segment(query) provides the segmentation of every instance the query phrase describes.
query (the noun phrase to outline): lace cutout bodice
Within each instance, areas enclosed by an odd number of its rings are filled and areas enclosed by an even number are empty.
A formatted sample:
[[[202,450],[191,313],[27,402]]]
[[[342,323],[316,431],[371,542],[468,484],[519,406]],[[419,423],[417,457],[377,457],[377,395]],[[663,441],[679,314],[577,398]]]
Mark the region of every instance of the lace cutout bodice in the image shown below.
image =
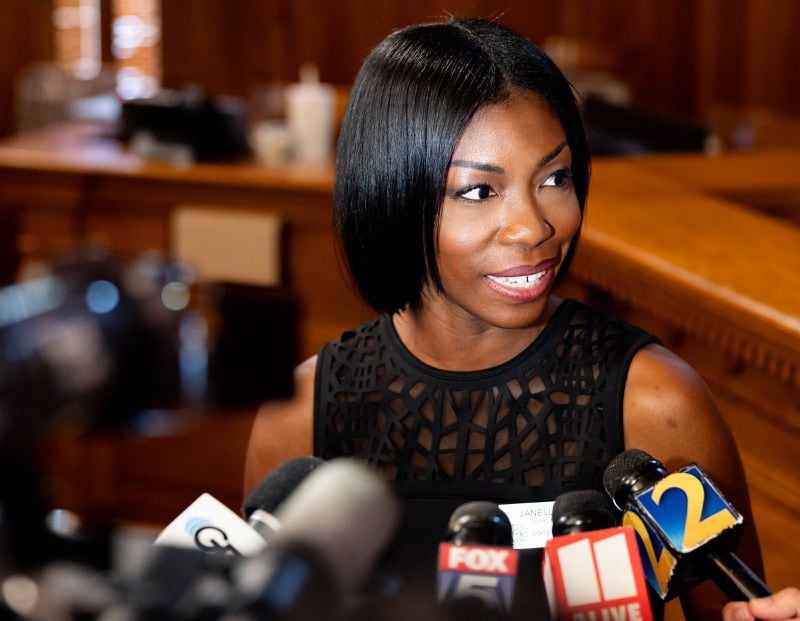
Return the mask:
[[[415,358],[401,342],[388,314],[367,323],[323,348],[317,362],[315,401],[315,454],[327,459],[342,455],[360,456],[409,493],[450,494],[522,501],[550,498],[568,489],[600,486],[607,461],[622,450],[622,395],[630,361],[636,351],[657,339],[641,330],[568,299],[561,304],[544,330],[524,351],[498,367],[471,372],[450,372],[432,368]]]

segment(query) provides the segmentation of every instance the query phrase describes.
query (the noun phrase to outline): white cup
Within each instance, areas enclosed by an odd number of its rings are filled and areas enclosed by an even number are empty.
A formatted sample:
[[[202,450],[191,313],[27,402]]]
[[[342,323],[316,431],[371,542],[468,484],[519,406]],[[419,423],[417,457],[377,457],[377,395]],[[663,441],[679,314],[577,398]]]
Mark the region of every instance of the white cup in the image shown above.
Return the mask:
[[[286,102],[287,122],[292,143],[294,155],[297,161],[308,163],[326,163],[331,160],[333,151],[335,116],[335,91],[332,85],[311,81],[303,81],[286,86]]]

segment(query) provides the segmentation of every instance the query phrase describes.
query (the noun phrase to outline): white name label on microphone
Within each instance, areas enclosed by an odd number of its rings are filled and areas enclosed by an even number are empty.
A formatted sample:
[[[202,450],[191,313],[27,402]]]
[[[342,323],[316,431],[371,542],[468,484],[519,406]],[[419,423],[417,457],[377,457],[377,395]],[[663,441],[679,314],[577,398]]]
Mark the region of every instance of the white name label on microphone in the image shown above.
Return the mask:
[[[555,501],[503,504],[498,506],[508,517],[512,525],[513,547],[517,549],[543,548],[552,537],[552,509]]]

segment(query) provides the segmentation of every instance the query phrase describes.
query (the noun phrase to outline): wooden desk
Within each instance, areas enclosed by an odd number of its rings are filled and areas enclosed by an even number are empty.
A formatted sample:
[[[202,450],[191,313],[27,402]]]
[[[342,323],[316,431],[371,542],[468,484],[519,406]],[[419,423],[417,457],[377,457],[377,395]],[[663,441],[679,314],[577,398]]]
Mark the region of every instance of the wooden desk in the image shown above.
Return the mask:
[[[800,477],[795,466],[800,443],[800,225],[790,216],[800,204],[800,148],[711,157],[685,155],[595,160],[583,238],[564,292],[591,300],[652,331],[699,370],[711,386],[738,440],[744,459],[772,586],[778,588],[800,582],[794,560],[800,557]],[[0,143],[0,207],[19,215],[19,247],[25,258],[46,258],[80,241],[99,240],[126,254],[169,249],[167,219],[175,204],[202,203],[279,212],[286,222],[285,259],[288,285],[296,291],[303,306],[302,331],[303,355],[310,355],[323,343],[371,315],[350,292],[339,271],[331,237],[331,168],[266,167],[255,164],[200,164],[183,169],[139,160],[91,126],[75,125]],[[239,505],[241,470],[250,414],[201,424],[176,439],[102,441],[80,451],[63,450],[61,481],[75,504],[107,515],[166,522],[202,491],[208,491],[234,507]],[[120,489],[125,489],[138,503],[124,502]],[[178,472],[162,473],[161,466],[171,464]],[[69,479],[86,481],[86,485],[69,487]]]

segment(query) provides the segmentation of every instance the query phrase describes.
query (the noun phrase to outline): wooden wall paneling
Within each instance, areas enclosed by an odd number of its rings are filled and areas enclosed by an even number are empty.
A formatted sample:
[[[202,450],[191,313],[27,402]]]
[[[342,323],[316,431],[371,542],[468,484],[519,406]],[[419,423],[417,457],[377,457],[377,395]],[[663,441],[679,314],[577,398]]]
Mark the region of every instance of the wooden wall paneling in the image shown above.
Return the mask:
[[[747,24],[750,18],[750,0],[726,0],[719,8],[717,13],[719,42],[714,82],[714,99],[721,102],[738,103],[742,102],[746,96],[746,80],[748,47]]]
[[[244,10],[232,12],[230,23],[236,36],[230,37],[233,57],[230,62],[231,68],[238,67],[238,79],[242,85],[242,94],[253,100],[258,94],[259,90],[277,81],[286,82],[292,76],[284,74],[283,68],[285,64],[287,52],[294,46],[294,36],[285,29],[286,17],[286,3],[275,1],[251,1]]]
[[[693,0],[674,0],[654,4],[638,3],[640,7],[649,7],[640,18],[644,23],[641,43],[647,54],[645,61],[637,63],[638,74],[636,99],[649,107],[688,118],[695,118],[698,112],[694,109],[696,81],[695,74],[697,53],[692,29],[700,3]]]
[[[330,3],[323,0],[303,0],[299,1],[285,1],[286,31],[292,33],[292,44],[286,51],[286,62],[283,75],[290,81],[296,80],[298,67],[302,62],[311,61],[318,63],[322,80],[338,84],[351,84],[364,59],[371,49],[393,30],[414,23],[436,21],[449,14],[486,14],[486,3],[473,0],[458,0],[443,4],[426,0],[412,0],[401,3],[384,0],[350,0],[338,3]]]
[[[47,2],[36,2],[29,0],[3,0],[0,10],[0,39],[3,43],[3,50],[0,54],[0,136],[12,133],[14,126],[14,85],[21,69],[31,64],[51,59],[53,52],[53,39],[51,29],[51,4]]]
[[[294,33],[287,28],[284,2],[279,1],[239,0],[220,2],[213,0],[170,0],[162,3],[163,85],[169,88],[182,88],[191,84],[199,85],[211,95],[228,95],[247,96],[259,85],[286,78],[281,72],[285,51],[296,44]]]
[[[241,94],[241,86],[236,83],[236,68],[241,61],[231,53],[230,44],[239,34],[230,30],[230,12],[238,9],[235,3],[223,3],[206,0],[187,1],[173,0],[162,3],[162,27],[163,83],[168,88],[182,88],[189,84],[199,85],[213,94]]]
[[[295,81],[300,63],[311,60],[319,65],[323,81],[349,86],[367,52],[394,27],[435,19],[447,14],[493,16],[542,44],[551,33],[585,38],[616,60],[616,72],[631,85],[639,103],[692,118],[702,118],[712,103],[768,106],[788,114],[800,115],[800,84],[791,79],[794,61],[800,54],[800,5],[793,0],[675,0],[659,3],[630,0],[566,0],[558,4],[540,0],[504,6],[490,0],[411,0],[402,3],[391,0],[346,0],[334,3],[321,0],[235,0],[223,3],[212,0],[171,0],[162,2],[164,85],[175,89],[196,82],[213,95],[228,94],[253,98],[258,89],[274,81]],[[25,0],[6,0],[0,27],[7,49],[0,62],[0,135],[11,131],[13,78],[22,66],[34,61],[52,58],[51,3]],[[102,0],[105,58],[109,61],[110,0]]]
[[[591,69],[607,71],[627,83],[637,103],[669,113],[691,117],[695,115],[693,95],[695,84],[693,70],[696,53],[694,39],[691,32],[700,4],[689,0],[674,0],[668,3],[644,3],[633,0],[611,0],[589,3],[578,0],[563,3],[561,23],[554,32],[561,35],[575,37],[585,42],[587,51],[603,59],[585,58],[584,63]]]
[[[715,101],[715,94],[714,90],[717,68],[719,64],[720,30],[720,23],[719,16],[721,9],[721,0],[707,0],[698,4],[693,33],[694,45],[696,52],[694,62],[694,75],[695,79],[694,98],[692,110],[696,117],[702,117],[706,111],[710,110]]]
[[[471,14],[481,17],[495,18],[501,23],[524,34],[539,45],[543,45],[546,39],[550,35],[559,33],[565,9],[563,2],[555,3],[544,0],[537,0],[529,2],[512,4],[502,4],[489,0],[476,3],[476,12]]]
[[[744,78],[743,91],[745,95],[744,104],[752,106],[768,105],[783,111],[797,110],[797,102],[800,97],[800,87],[796,79],[791,78],[792,66],[800,57],[800,3],[792,0],[750,0],[750,12],[747,24],[747,64]]]
[[[352,24],[352,27],[337,29],[335,36],[339,48],[331,60],[341,65],[337,67],[329,67],[325,70],[335,77],[334,82],[341,84],[352,84],[364,60],[369,53],[389,32],[406,24],[420,14],[417,1],[398,3],[364,0],[351,0],[339,3],[336,18],[338,24]],[[421,11],[420,21],[426,21],[429,11]],[[337,62],[339,58],[343,62]]]
[[[342,81],[343,75],[340,67],[344,65],[352,66],[352,46],[348,32],[354,23],[343,17],[344,5],[339,3],[328,3],[315,0],[298,0],[288,3],[285,14],[287,18],[286,28],[289,33],[288,41],[291,52],[285,56],[288,62],[284,65],[284,77],[289,83],[298,81],[300,64],[307,62],[313,62],[319,67],[321,81],[338,83]]]

